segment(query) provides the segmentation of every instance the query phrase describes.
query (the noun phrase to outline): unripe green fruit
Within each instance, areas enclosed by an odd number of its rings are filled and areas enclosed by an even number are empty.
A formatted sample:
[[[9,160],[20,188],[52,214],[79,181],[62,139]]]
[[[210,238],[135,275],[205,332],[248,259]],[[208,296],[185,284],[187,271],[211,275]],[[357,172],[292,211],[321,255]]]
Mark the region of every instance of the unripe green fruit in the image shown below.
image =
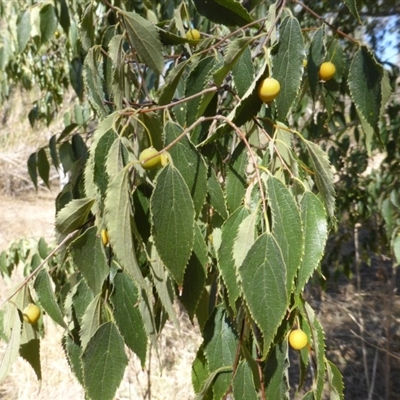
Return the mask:
[[[196,29],[191,29],[186,32],[186,37],[188,40],[192,40],[199,41],[201,39],[201,35],[199,31]]]
[[[153,147],[150,147],[145,149],[141,152],[139,156],[139,160],[143,168],[147,170],[152,169],[158,167],[161,163],[161,158],[159,154],[156,157],[155,155],[159,152]],[[154,157],[145,162],[149,157],[152,157],[153,155]]]
[[[276,79],[272,78],[267,78],[265,79],[259,83],[258,90],[258,95],[261,100],[266,103],[268,103],[275,99],[279,94],[280,92],[280,84]]]
[[[289,337],[289,343],[292,348],[296,350],[300,350],[304,348],[308,343],[308,338],[306,334],[303,330],[299,329],[295,329],[290,332]]]
[[[319,76],[321,80],[327,81],[331,80],[334,76],[336,72],[336,68],[334,64],[331,62],[325,62],[321,64],[319,72]]]
[[[38,320],[40,316],[41,312],[39,307],[32,303],[30,303],[23,311],[23,317],[24,321],[32,325],[36,323]]]

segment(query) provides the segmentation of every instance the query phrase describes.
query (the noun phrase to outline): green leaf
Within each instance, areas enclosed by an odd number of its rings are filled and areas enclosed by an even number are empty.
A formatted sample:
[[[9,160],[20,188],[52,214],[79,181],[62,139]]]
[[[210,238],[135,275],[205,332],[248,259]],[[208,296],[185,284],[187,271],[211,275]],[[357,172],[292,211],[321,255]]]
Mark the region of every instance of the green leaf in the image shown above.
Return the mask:
[[[128,361],[124,348],[124,342],[115,324],[111,322],[107,322],[99,327],[92,339],[91,339],[82,355],[82,361],[83,367],[85,388],[89,397],[93,399],[112,400],[122,380],[125,368],[126,368]]]
[[[348,82],[351,96],[358,112],[377,133],[378,131],[378,123],[380,118],[380,114],[382,99],[382,91],[383,69],[382,65],[377,62],[372,53],[366,46],[362,46],[355,54],[352,60],[349,71]]]
[[[95,39],[94,8],[93,3],[89,3],[86,7],[81,20],[80,29],[80,41],[84,50],[87,51],[95,44]]]
[[[29,340],[28,342],[21,344],[19,351],[20,356],[30,364],[34,371],[39,382],[42,378],[40,358],[40,340],[37,338]]]
[[[116,35],[111,38],[109,45],[109,54],[112,61],[112,83],[111,88],[112,96],[116,109],[123,109],[123,99],[127,96],[126,89],[127,77],[124,73],[125,61],[123,46],[125,42],[125,39],[123,35]]]
[[[132,231],[132,219],[133,213],[131,201],[129,170],[125,168],[119,172],[109,186],[106,194],[105,205],[105,220],[111,245],[116,256],[123,269],[132,277],[137,285],[142,288],[147,287],[145,282],[137,260],[135,246]]]
[[[339,370],[333,363],[326,359],[326,367],[329,385],[329,395],[331,400],[344,400],[344,389],[343,378]]]
[[[239,271],[242,282],[244,296],[254,319],[262,331],[264,339],[264,345],[263,354],[266,355],[277,330],[286,312],[288,304],[287,291],[282,289],[286,287],[286,266],[280,249],[276,241],[272,235],[265,233],[258,237],[258,238],[249,251]]]
[[[235,359],[238,343],[237,334],[227,316],[225,310],[221,307],[217,307],[207,323],[205,329],[204,338],[205,336],[204,351],[211,373],[218,370],[223,367],[232,367]],[[213,384],[214,398],[221,399],[227,390],[232,380],[232,369],[228,370],[217,375]]]
[[[209,375],[209,370],[207,361],[204,352],[203,345],[198,349],[195,360],[193,361],[192,368],[192,382],[195,393],[199,393],[202,388],[204,383]],[[204,399],[208,399],[213,396],[208,396]]]
[[[56,0],[55,2],[56,6],[56,10],[57,18],[65,32],[68,34],[69,29],[71,24],[70,23],[70,17],[68,7],[66,0]],[[57,3],[61,3],[58,6]]]
[[[169,104],[172,100],[175,94],[176,90],[184,72],[186,67],[190,60],[182,62],[173,68],[168,74],[165,81],[165,85],[160,89],[159,99],[158,103],[161,105]]]
[[[190,141],[187,135],[179,140],[169,151],[172,158],[174,167],[178,169],[190,191],[192,197],[196,215],[198,215],[203,207],[207,191],[207,167],[200,153]],[[167,145],[174,141],[184,130],[178,125],[174,123],[169,122],[164,126],[165,138],[165,145]]]
[[[72,291],[72,304],[73,310],[79,323],[81,323],[82,319],[87,308],[94,298],[93,293],[89,287],[86,283],[84,279],[80,279],[77,285],[75,285]]]
[[[31,30],[31,17],[30,10],[28,9],[22,14],[18,17],[17,26],[17,35],[18,47],[17,51],[19,54],[23,52],[30,38]]]
[[[397,264],[400,264],[400,235],[398,235],[393,239],[392,246],[393,251]]]
[[[110,111],[109,107],[105,105],[104,101],[105,99],[105,95],[103,87],[104,83],[103,58],[102,48],[99,46],[95,46],[90,48],[86,56],[84,65],[85,71],[85,80],[89,99],[92,105],[102,118],[108,115]]]
[[[355,18],[356,18],[359,24],[362,24],[362,22],[359,15],[357,7],[357,1],[355,0],[344,0],[344,2],[354,17]]]
[[[232,213],[222,226],[221,243],[217,253],[218,264],[222,277],[227,288],[230,303],[232,308],[235,309],[235,301],[240,295],[240,288],[238,282],[238,272],[235,266],[235,261],[233,256],[233,252],[239,228],[242,223],[251,212],[245,207],[239,207],[233,214]]]
[[[280,180],[272,176],[270,176],[267,182],[269,204],[272,216],[272,232],[275,239],[282,252],[283,259],[286,267],[286,285],[287,297],[289,298],[293,290],[294,280],[301,261],[304,249],[304,242],[301,217],[296,203],[290,192]]]
[[[109,274],[109,270],[103,245],[97,233],[97,227],[91,227],[71,243],[70,248],[74,263],[83,276],[95,296],[102,291],[104,281]]]
[[[160,258],[154,245],[151,248],[151,262],[150,271],[153,278],[154,285],[156,289],[162,304],[172,322],[177,330],[179,330],[179,321],[176,314],[173,303],[174,303],[175,296],[173,283],[164,267],[162,262]]]
[[[228,206],[231,212],[235,211],[242,203],[247,186],[246,169],[248,161],[247,148],[242,140],[238,145],[233,153],[230,161],[228,165],[228,170],[226,180],[226,198]]]
[[[33,183],[36,189],[38,188],[38,183],[37,164],[37,156],[36,151],[29,156],[27,163],[28,171],[28,172]]]
[[[298,93],[300,87],[303,71],[302,62],[305,56],[305,52],[302,34],[300,24],[296,18],[287,16],[282,22],[279,28],[279,36],[280,38],[277,51],[273,58],[273,77],[279,81],[281,88],[279,95],[275,101],[278,114],[281,119],[285,119]]]
[[[195,236],[193,250],[191,255],[185,272],[183,284],[183,289],[179,299],[185,307],[191,320],[193,320],[196,309],[202,296],[206,281],[206,277],[207,273],[206,268],[208,261],[208,250],[201,231],[201,230],[197,224],[195,226]]]
[[[300,202],[301,211],[301,215],[303,223],[304,247],[304,253],[298,273],[296,291],[298,295],[302,292],[307,282],[319,265],[320,262],[324,253],[328,232],[325,208],[317,196],[310,192],[306,192]]]
[[[314,395],[316,399],[322,398],[322,394],[324,386],[325,368],[325,348],[324,333],[321,325],[319,321],[315,318],[315,314],[309,303],[304,303],[305,309],[306,319],[310,325],[313,340],[312,347],[315,353],[316,361],[316,374],[314,386]]]
[[[157,176],[154,190],[152,195],[150,204],[152,220],[152,231],[155,245],[160,256],[165,265],[171,272],[178,285],[182,285],[185,269],[193,247],[194,237],[194,222],[195,212],[189,189],[179,171],[170,163],[163,168]]]
[[[51,4],[45,4],[41,7],[40,14],[40,21],[41,43],[43,44],[49,40],[53,38],[56,29],[58,24],[57,18],[54,6]]]
[[[81,361],[81,347],[72,339],[70,335],[64,335],[62,341],[63,348],[67,358],[71,370],[78,380],[81,385],[85,384],[83,383],[83,373]]]
[[[115,321],[127,345],[140,359],[143,368],[145,364],[147,351],[147,338],[142,319],[138,306],[139,296],[139,291],[129,276],[123,272],[118,272],[113,281],[114,289],[112,293],[111,300],[114,307],[114,313]]]
[[[227,117],[227,120],[231,121],[238,127],[243,125],[254,117],[260,110],[262,103],[257,92],[257,86],[258,84],[264,76],[268,67],[268,63],[265,61],[258,73],[256,78],[249,87],[241,99]],[[215,132],[211,135],[202,143],[203,145],[214,142],[214,141],[233,129],[229,124],[225,123],[217,128]]]
[[[274,346],[268,357],[264,370],[264,375],[266,390],[266,398],[271,399],[288,399],[289,385],[288,368],[289,370],[288,346],[287,341],[283,341]]]
[[[49,316],[58,324],[65,329],[69,329],[63,318],[63,314],[58,304],[55,296],[54,291],[50,277],[46,270],[41,270],[38,274],[36,278],[34,283],[34,287],[39,299],[40,304]]]
[[[140,115],[140,120],[142,121],[149,131],[151,139],[151,144],[149,141],[148,146],[152,145],[157,149],[163,149],[163,139],[165,134],[164,131],[165,127],[163,122],[161,121],[160,114],[153,112],[147,112]]]
[[[50,188],[49,185],[49,180],[50,166],[44,148],[42,148],[38,151],[37,158],[37,170],[38,168],[39,175],[47,187]]]
[[[220,183],[219,182],[214,170],[210,165],[209,171],[209,175],[207,183],[208,199],[208,203],[219,213],[222,218],[226,219],[228,215],[227,213],[227,209],[224,194]]]
[[[124,23],[126,29],[131,43],[141,59],[155,72],[161,75],[163,73],[164,65],[161,43],[156,27],[146,19],[134,12],[126,12],[118,8],[118,13],[122,16]]]
[[[253,84],[254,80],[254,67],[251,56],[251,52],[248,45],[246,46],[238,61],[233,65],[232,70],[232,75],[235,86],[239,97],[243,97],[249,87]]]
[[[11,369],[14,362],[18,358],[21,336],[20,332],[21,330],[21,322],[19,316],[17,307],[10,303],[6,303],[5,307],[4,322],[3,321],[4,329],[4,333],[8,338],[8,343],[4,346],[2,358],[0,366],[0,382],[3,382],[4,378],[7,376]]]
[[[101,323],[101,310],[103,301],[100,294],[95,296],[86,309],[83,315],[82,319],[80,335],[81,343],[81,348],[84,350],[91,339],[99,327]]]
[[[108,175],[108,180],[110,181],[127,165],[129,157],[129,153],[127,147],[124,145],[126,144],[124,138],[119,137],[118,139],[114,141],[110,148],[107,156],[106,167],[106,171]],[[95,167],[97,169],[96,164]]]
[[[335,197],[333,173],[327,154],[320,146],[308,140],[304,140],[308,151],[315,176],[315,182],[322,198],[326,209],[330,218],[334,218],[335,206]]]
[[[81,59],[79,57],[75,57],[71,62],[69,68],[69,77],[71,85],[77,95],[80,99],[82,99],[84,90],[83,78],[82,74],[83,70],[83,67]],[[63,134],[60,135],[63,136]]]
[[[240,224],[237,230],[237,234],[235,238],[232,253],[233,258],[236,270],[241,266],[249,250],[254,243],[256,239],[257,229],[257,223],[259,219],[259,215],[258,210],[254,210],[250,215],[246,216]]]
[[[214,56],[209,56],[204,58],[191,69],[185,81],[185,98],[196,94],[202,91],[209,86],[209,82],[211,78],[211,73],[216,65],[216,60]],[[200,112],[199,108],[203,98],[199,96],[192,99],[187,102],[186,121],[188,126],[198,119]],[[214,96],[215,92],[210,94]]]
[[[315,99],[316,94],[319,83],[319,72],[320,66],[324,60],[325,55],[324,38],[326,34],[325,31],[325,25],[323,25],[315,32],[310,46],[310,50],[307,62],[307,74],[311,92],[313,99]]]
[[[254,382],[253,374],[251,369],[246,360],[242,360],[238,366],[235,376],[233,380],[233,394],[235,399],[257,400],[258,398]],[[278,399],[278,397],[268,397],[269,398],[274,398]]]
[[[94,150],[93,167],[93,180],[99,189],[102,196],[104,196],[109,182],[109,177],[106,168],[106,164],[107,158],[113,145],[117,141],[118,135],[111,129],[103,135],[101,137],[98,141],[95,147],[92,146],[92,153]],[[120,165],[118,170],[122,169]]]
[[[197,11],[208,19],[216,23],[231,26],[237,25],[242,26],[247,24],[253,21],[245,8],[238,2],[234,0],[194,0]]]
[[[81,199],[74,199],[71,201],[63,208],[59,211],[56,217],[56,222],[55,224],[57,232],[63,237],[77,229],[83,227],[87,222],[88,217],[94,202],[94,199],[85,198]]]

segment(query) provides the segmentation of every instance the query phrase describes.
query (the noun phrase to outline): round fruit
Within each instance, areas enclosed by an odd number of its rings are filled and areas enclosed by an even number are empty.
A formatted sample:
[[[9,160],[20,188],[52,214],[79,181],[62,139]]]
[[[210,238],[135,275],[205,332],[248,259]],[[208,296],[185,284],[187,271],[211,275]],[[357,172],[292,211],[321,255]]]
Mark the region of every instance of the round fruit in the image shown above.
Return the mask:
[[[293,349],[297,350],[301,350],[302,349],[306,346],[308,342],[308,338],[306,334],[303,330],[299,329],[295,329],[290,332],[289,337],[289,343]]]
[[[275,99],[279,94],[280,92],[280,85],[278,81],[276,79],[272,78],[267,78],[260,82],[260,83],[258,87],[258,95],[261,100],[266,103],[268,103]]]
[[[106,229],[102,229],[101,232],[101,237],[103,245],[106,246],[108,245],[109,241],[108,233]]]
[[[40,316],[41,312],[39,307],[32,303],[30,303],[23,311],[23,320],[32,325],[36,323],[38,320]]]
[[[155,155],[159,152],[153,147],[150,147],[145,149],[141,152],[139,156],[139,160],[141,164],[144,169],[152,169],[160,165],[161,163],[161,158],[159,154]],[[153,156],[155,156],[153,158],[149,159],[149,158]]]
[[[193,40],[198,41],[200,40],[201,36],[200,32],[196,29],[190,29],[186,34],[186,38],[189,40]]]
[[[161,153],[160,157],[161,161],[161,166],[163,167],[167,165],[169,163],[169,159],[167,154],[165,153]]]
[[[331,62],[325,62],[320,65],[319,75],[320,79],[324,80],[325,81],[331,80],[334,76],[336,72],[336,68],[334,64]]]

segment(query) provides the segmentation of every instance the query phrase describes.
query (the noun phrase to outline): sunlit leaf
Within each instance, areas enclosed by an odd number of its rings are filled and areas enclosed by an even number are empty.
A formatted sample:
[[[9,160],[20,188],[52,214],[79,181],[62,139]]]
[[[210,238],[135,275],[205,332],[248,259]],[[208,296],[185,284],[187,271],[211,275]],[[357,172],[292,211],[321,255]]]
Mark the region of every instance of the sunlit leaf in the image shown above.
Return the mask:
[[[301,79],[303,72],[302,62],[305,57],[305,52],[302,34],[300,25],[297,19],[293,17],[286,17],[282,22],[279,28],[279,35],[280,39],[277,48],[276,54],[273,58],[273,77],[279,81],[281,88],[279,95],[275,100],[277,110],[279,117],[285,119],[298,93],[300,87]]]
[[[195,212],[189,189],[179,171],[173,165],[169,164],[157,174],[156,183],[151,199],[152,232],[157,250],[162,260],[178,284],[182,286],[185,269],[193,247],[194,237],[194,220]]]
[[[82,359],[84,380],[85,387],[90,398],[96,399],[109,400],[113,399],[116,391],[120,384],[126,367],[128,362],[124,347],[124,342],[117,328],[113,322],[107,322],[99,327],[92,339],[91,339],[82,355]]]
[[[207,323],[205,329],[207,339],[204,345],[204,351],[208,364],[209,369],[211,373],[223,367],[231,367],[233,364],[237,350],[238,342],[237,334],[229,320],[227,315],[222,307],[218,307]],[[220,399],[226,392],[230,384],[232,377],[232,371],[228,370],[217,375],[213,384],[214,397]]]
[[[39,298],[40,303],[43,308],[50,317],[57,323],[65,329],[68,329],[67,325],[64,320],[62,312],[57,302],[54,292],[49,274],[46,270],[41,270],[38,274],[35,280],[34,285],[35,290]]]
[[[333,218],[335,210],[335,195],[333,173],[328,157],[326,152],[321,149],[318,145],[310,141],[306,140],[303,142],[305,142],[311,161],[317,187],[324,202],[324,204],[330,218]]]
[[[105,280],[109,273],[105,251],[97,231],[97,227],[91,227],[71,243],[71,251],[75,266],[82,274],[88,285],[91,289],[94,295],[96,295],[101,292],[104,280]]]
[[[244,359],[238,366],[235,376],[233,380],[233,393],[236,399],[257,400],[258,398],[256,390],[254,383],[253,375],[252,371],[247,362]]]
[[[115,277],[113,282],[114,286],[111,299],[114,307],[114,314],[116,323],[126,343],[132,351],[134,351],[141,361],[143,367],[146,359],[147,343],[147,338],[142,319],[138,305],[139,297],[139,293],[137,288],[129,276],[123,272],[119,272]]]
[[[138,54],[147,65],[155,72],[159,74],[163,74],[164,64],[161,46],[161,42],[156,27],[147,20],[134,12],[126,12],[119,9],[118,12],[122,17],[131,42]]]
[[[259,326],[263,334],[264,340],[264,356],[268,351],[274,336],[286,312],[288,300],[286,290],[281,289],[286,286],[286,267],[281,250],[273,237],[269,234],[262,234],[256,241],[250,249],[239,271],[242,282],[243,292],[251,313],[254,319]]]

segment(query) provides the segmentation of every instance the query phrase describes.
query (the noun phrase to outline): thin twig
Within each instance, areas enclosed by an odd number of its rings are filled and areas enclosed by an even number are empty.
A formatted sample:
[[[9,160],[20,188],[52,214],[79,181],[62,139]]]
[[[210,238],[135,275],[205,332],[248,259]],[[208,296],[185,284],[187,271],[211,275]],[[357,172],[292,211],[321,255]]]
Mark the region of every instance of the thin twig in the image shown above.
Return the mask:
[[[357,45],[360,45],[360,43],[341,30],[337,28],[327,21],[322,17],[306,5],[300,1],[298,0],[291,0],[295,3],[301,6],[302,7],[309,13],[324,23],[337,33],[346,38],[353,43]]]
[[[68,234],[61,243],[48,254],[48,255],[36,269],[28,275],[18,287],[13,291],[11,295],[10,295],[0,304],[0,308],[2,308],[6,302],[7,302],[13,297],[32,279],[45,265],[50,258],[66,243],[71,239],[78,233],[80,229],[76,229],[76,230]]]

